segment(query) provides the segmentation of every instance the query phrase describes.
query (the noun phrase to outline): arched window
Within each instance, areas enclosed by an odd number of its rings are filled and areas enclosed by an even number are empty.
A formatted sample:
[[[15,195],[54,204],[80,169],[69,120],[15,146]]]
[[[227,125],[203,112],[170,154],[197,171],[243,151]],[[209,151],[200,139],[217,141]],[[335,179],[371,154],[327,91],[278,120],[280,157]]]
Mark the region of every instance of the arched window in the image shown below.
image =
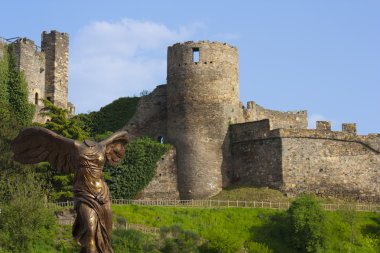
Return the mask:
[[[35,105],[38,105],[38,101],[39,99],[37,91],[35,94]]]

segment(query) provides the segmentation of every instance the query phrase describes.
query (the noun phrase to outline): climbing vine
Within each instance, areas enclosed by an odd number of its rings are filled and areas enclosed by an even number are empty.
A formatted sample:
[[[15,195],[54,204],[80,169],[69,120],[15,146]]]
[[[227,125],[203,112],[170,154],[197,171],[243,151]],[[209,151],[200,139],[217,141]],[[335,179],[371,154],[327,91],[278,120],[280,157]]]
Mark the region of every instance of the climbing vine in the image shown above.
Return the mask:
[[[119,165],[113,167],[109,165],[105,165],[105,170],[109,176],[108,182],[113,198],[122,198],[126,199],[133,198],[151,181],[155,173],[156,163],[165,152],[170,149],[171,146],[167,144],[162,144],[149,138],[145,137],[131,142],[126,147],[125,157]]]

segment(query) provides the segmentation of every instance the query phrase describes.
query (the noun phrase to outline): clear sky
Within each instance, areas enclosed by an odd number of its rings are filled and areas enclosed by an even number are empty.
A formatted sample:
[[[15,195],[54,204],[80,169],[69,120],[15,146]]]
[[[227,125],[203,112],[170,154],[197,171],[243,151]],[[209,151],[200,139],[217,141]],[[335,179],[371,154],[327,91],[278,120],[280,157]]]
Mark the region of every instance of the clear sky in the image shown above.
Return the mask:
[[[247,1],[204,0],[182,1],[154,0],[148,1],[140,0],[100,1],[70,0],[26,1],[1,1],[0,36],[7,38],[18,36],[33,39],[39,46],[41,31],[56,30],[70,34],[69,70],[69,100],[75,104],[78,113],[96,110],[119,97],[138,95],[143,90],[152,91],[156,85],[166,83],[166,48],[177,42],[203,40],[227,42],[239,48],[240,96],[243,103],[252,100],[269,109],[289,111],[307,109],[309,116],[309,126],[314,129],[316,120],[331,120],[334,130],[340,130],[340,124],[346,122],[356,122],[360,134],[380,133],[380,0],[320,0],[316,1],[296,0],[273,0]]]

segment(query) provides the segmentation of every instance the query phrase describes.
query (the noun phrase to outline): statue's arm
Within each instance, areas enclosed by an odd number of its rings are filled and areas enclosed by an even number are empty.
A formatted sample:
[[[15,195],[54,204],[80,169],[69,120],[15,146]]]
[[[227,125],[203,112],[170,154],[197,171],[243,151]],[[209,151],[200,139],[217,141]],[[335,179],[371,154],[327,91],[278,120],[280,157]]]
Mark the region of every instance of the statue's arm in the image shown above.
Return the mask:
[[[27,164],[34,164],[45,161],[50,163],[51,166],[61,172],[74,172],[76,164],[76,156],[79,146],[79,142],[73,140],[62,136],[50,130],[40,127],[30,127],[22,130],[12,143],[12,149],[14,153],[14,159],[19,162]]]

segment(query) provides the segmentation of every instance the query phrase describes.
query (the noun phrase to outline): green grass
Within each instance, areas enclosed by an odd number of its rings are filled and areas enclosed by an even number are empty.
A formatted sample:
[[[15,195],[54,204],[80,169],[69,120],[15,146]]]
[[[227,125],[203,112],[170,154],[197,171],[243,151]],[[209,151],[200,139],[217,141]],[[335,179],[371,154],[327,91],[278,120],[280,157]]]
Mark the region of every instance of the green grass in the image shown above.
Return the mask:
[[[289,242],[286,214],[286,211],[280,211],[264,209],[224,208],[216,209],[161,207],[148,207],[132,205],[126,206],[113,205],[113,212],[115,217],[123,217],[130,223],[135,223],[155,227],[159,227],[177,225],[184,229],[193,231],[206,240],[212,241],[225,242],[231,245],[235,244],[237,248],[241,248],[245,244],[252,241],[259,242],[268,246],[276,253],[294,253]],[[329,236],[327,253],[351,252],[362,253],[373,253],[380,252],[380,215],[375,213],[359,213],[327,212],[328,224],[326,232]],[[352,230],[349,222],[350,218],[353,222],[353,228]],[[354,240],[351,244],[352,238],[352,234],[354,234]]]
[[[218,194],[212,197],[211,199],[218,200],[223,200],[256,201],[262,201],[283,202],[287,202],[291,200],[278,190],[266,188],[244,187],[230,187],[224,189]]]

